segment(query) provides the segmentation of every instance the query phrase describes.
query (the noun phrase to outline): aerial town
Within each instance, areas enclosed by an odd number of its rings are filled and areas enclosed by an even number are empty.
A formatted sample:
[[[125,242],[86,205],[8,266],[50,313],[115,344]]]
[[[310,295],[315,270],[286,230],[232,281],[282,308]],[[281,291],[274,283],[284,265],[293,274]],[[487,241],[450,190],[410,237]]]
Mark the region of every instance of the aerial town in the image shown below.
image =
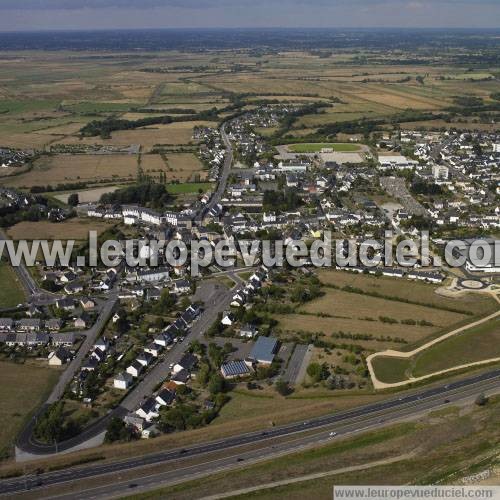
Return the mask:
[[[50,81],[50,63],[63,72],[81,59],[87,71],[102,71],[102,86],[91,87],[89,77],[64,73],[62,98],[31,107],[0,97],[0,126],[5,119],[10,130],[0,134],[0,277],[0,372],[15,394],[6,394],[3,412],[10,426],[1,437],[0,495],[40,498],[123,498],[131,488],[139,495],[161,487],[154,498],[205,498],[193,481],[204,477],[223,496],[235,490],[233,469],[247,472],[242,484],[252,489],[260,476],[270,491],[301,475],[284,461],[292,455],[313,475],[315,454],[328,450],[328,458],[349,467],[375,467],[405,463],[405,471],[413,471],[405,443],[433,452],[432,463],[418,464],[418,480],[397,474],[398,484],[427,484],[432,468],[452,456],[459,440],[481,464],[494,450],[473,451],[472,429],[488,443],[496,443],[500,354],[500,183],[499,74],[490,58],[491,37],[478,50],[483,59],[466,70],[455,46],[446,57],[431,51],[439,38],[413,55],[403,35],[397,52],[374,35],[382,47],[362,55],[349,45],[335,54],[308,47],[303,40],[287,52],[282,46],[232,49],[226,61],[224,48],[166,50],[143,60],[124,49],[123,62],[114,50],[61,52],[48,48],[43,75]],[[464,457],[458,470],[447,468],[435,481],[477,482],[471,470],[500,478],[492,458],[483,469]],[[336,242],[336,253],[350,262],[319,265],[307,253],[329,239]],[[288,250],[307,250],[299,264],[278,264],[278,246],[266,256],[265,246],[278,243]],[[196,262],[225,243],[235,248],[232,262]],[[65,263],[47,259],[46,242],[71,242]],[[111,241],[118,245],[112,266],[93,255],[92,238],[101,248]],[[183,244],[188,258],[173,262],[165,247]],[[0,67],[22,52],[14,40]],[[394,258],[401,243],[411,246],[405,262]],[[142,265],[131,265],[127,257],[129,245]],[[270,468],[269,476],[257,470],[259,461]],[[436,450],[425,437],[427,431],[436,437]],[[104,480],[91,488],[85,481],[93,477]],[[284,471],[273,477],[271,462]],[[108,59],[120,69],[104,68]],[[185,497],[174,488],[186,485]]]

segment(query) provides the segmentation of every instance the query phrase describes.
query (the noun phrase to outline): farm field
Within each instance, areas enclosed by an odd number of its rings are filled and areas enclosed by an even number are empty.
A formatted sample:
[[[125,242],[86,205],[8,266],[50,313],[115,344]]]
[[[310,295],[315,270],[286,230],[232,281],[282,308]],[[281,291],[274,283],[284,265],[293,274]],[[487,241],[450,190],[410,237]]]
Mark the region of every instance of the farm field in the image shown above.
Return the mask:
[[[16,274],[10,265],[4,261],[0,261],[0,282],[2,286],[0,290],[0,309],[14,307],[25,301],[26,297],[23,289],[17,278]]]
[[[403,348],[402,339],[407,343],[419,342],[440,330],[435,327],[427,327],[415,325],[387,324],[377,320],[371,321],[355,318],[329,318],[300,314],[274,315],[278,323],[278,327],[281,332],[280,337],[285,339],[294,337],[295,333],[308,332],[312,334],[321,333],[323,340],[332,342],[336,344],[349,343],[359,345],[368,350],[376,352],[388,348]],[[337,336],[341,334],[346,336]]]
[[[126,180],[130,180],[136,177],[138,166],[137,157],[132,155],[112,155],[58,155],[43,157],[36,161],[32,169],[26,173],[6,179],[3,184],[11,187],[28,188],[35,186],[45,186],[49,184],[53,186],[73,182],[91,182]]]
[[[115,191],[121,187],[116,185],[112,186],[108,186],[85,190],[78,191],[74,191],[53,195],[54,198],[66,204],[70,194],[74,193],[78,194],[80,203],[93,203],[98,202],[103,194],[110,193]]]
[[[347,286],[355,288],[367,293],[396,299],[429,306],[457,311],[463,311],[470,314],[482,316],[497,310],[497,304],[491,297],[471,294],[455,298],[445,297],[436,293],[439,286],[410,280],[392,278],[383,276],[379,277],[343,271],[331,270],[319,270],[318,275],[321,282],[327,285],[333,285],[340,288]]]
[[[94,220],[76,219],[71,219],[58,223],[54,223],[47,221],[32,222],[26,221],[21,222],[9,228],[7,232],[9,237],[14,240],[26,239],[31,240],[40,239],[54,240],[56,239],[67,240],[71,239],[78,240],[84,240],[88,238],[89,231],[96,231],[100,234],[117,223]]]
[[[187,121],[185,122],[177,122],[163,125],[161,124],[129,130],[122,130],[113,132],[111,139],[103,139],[95,137],[91,137],[81,138],[76,135],[67,137],[59,141],[55,141],[54,144],[86,144],[90,145],[97,144],[122,146],[124,145],[137,144],[142,145],[142,152],[149,152],[156,145],[185,145],[194,142],[192,138],[194,126],[212,126],[217,125],[213,122],[199,121]]]
[[[388,317],[400,321],[407,319],[413,319],[417,321],[422,318],[430,322],[437,327],[443,328],[466,319],[465,315],[402,302],[390,301],[374,297],[331,289],[324,289],[325,295],[301,307],[300,311],[315,314],[321,313],[326,314],[354,316],[354,317],[376,319],[382,316]]]
[[[0,361],[0,377],[2,381],[0,392],[0,416],[2,423],[0,434],[0,453],[3,458],[10,453],[15,438],[29,416],[41,403],[57,380],[59,376],[58,370],[37,366]]]
[[[169,153],[164,156],[167,163],[167,180],[169,181],[190,182],[188,181],[197,182],[204,181],[208,173],[203,169],[203,165],[193,153]]]
[[[319,152],[324,149],[331,149],[336,152],[356,152],[360,150],[360,146],[355,144],[333,143],[305,143],[303,144],[297,144],[289,146],[288,145],[288,149],[295,153],[312,153]]]

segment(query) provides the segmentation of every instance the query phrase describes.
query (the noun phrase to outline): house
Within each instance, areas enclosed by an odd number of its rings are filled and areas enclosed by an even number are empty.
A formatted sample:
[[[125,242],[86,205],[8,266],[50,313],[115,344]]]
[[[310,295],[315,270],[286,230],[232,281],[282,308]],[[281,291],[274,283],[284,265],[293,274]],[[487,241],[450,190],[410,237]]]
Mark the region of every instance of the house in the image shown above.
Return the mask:
[[[135,412],[139,417],[144,419],[145,421],[150,422],[155,418],[159,417],[159,414],[156,408],[157,406],[155,399],[149,398],[143,402],[139,408]]]
[[[150,424],[142,430],[141,434],[141,438],[144,439],[149,439],[155,437],[160,434],[160,432],[156,424]]]
[[[222,364],[221,368],[221,372],[222,376],[226,379],[233,379],[238,377],[249,376],[252,372],[251,368],[243,361],[230,361],[230,362]]]
[[[98,348],[99,349],[104,352],[108,349],[109,345],[109,344],[108,340],[103,337],[99,338],[94,344],[94,349]]]
[[[161,347],[165,347],[171,343],[172,343],[172,337],[167,333],[164,332],[154,337],[154,339],[153,343]]]
[[[137,416],[133,414],[129,414],[124,417],[123,420],[126,426],[127,426],[134,429],[139,432],[142,432],[145,426],[145,422],[144,419]]]
[[[221,322],[224,326],[230,326],[234,323],[235,319],[233,314],[229,311],[225,311],[223,314],[223,316]]]
[[[59,309],[67,311],[73,311],[75,308],[75,304],[73,300],[73,299],[68,298],[64,298],[56,301],[56,307]]]
[[[51,334],[51,343],[55,346],[61,346],[70,347],[74,344],[76,340],[76,336],[74,332],[70,332],[68,333],[56,333]]]
[[[62,327],[62,321],[57,318],[53,318],[48,320],[45,322],[45,327],[50,331],[59,331]]]
[[[188,280],[182,279],[178,279],[180,280],[175,280],[173,283],[173,291],[178,294],[189,293],[191,290],[191,285]]]
[[[80,298],[80,303],[83,310],[88,311],[93,309],[97,306],[96,305],[95,301],[89,298],[82,298],[81,300]]]
[[[163,349],[163,347],[153,342],[151,342],[148,346],[144,348],[144,352],[150,354],[152,357],[157,358],[161,353]]]
[[[122,390],[127,390],[133,382],[133,377],[130,373],[124,372],[120,373],[114,377],[113,384],[114,388],[116,388]]]
[[[145,351],[139,355],[136,359],[136,361],[143,365],[145,367],[149,366],[149,365],[153,360],[153,355]]]
[[[186,369],[181,369],[181,370],[177,372],[172,376],[171,381],[175,383],[177,385],[185,385],[189,379],[190,377],[189,373]]]
[[[0,331],[5,332],[9,332],[13,330],[14,328],[14,320],[11,318],[0,318]]]
[[[83,286],[80,282],[76,281],[77,282],[72,282],[67,284],[64,288],[64,291],[69,295],[80,293],[84,290]]]
[[[164,267],[157,267],[157,268],[146,270],[138,271],[137,276],[139,281],[152,283],[155,282],[159,282],[163,280],[168,280],[169,274],[168,268]]]
[[[74,324],[75,328],[81,329],[85,329],[89,327],[91,323],[91,319],[90,318],[86,313],[82,313],[82,315],[74,320]]]
[[[270,364],[272,363],[277,352],[279,347],[279,343],[277,339],[273,337],[259,337],[253,347],[251,352],[248,357],[252,360],[258,363],[265,364]]]
[[[161,290],[160,290],[157,288],[151,288],[146,290],[146,300],[149,301],[155,301],[160,299],[161,295]]]
[[[41,321],[40,319],[32,318],[28,319],[22,318],[24,319],[20,319],[17,323],[17,328],[19,331],[26,332],[31,331],[29,332],[39,331],[41,328]]]
[[[136,360],[134,360],[131,365],[126,368],[126,373],[130,374],[131,375],[135,378],[139,377],[140,374],[143,370],[143,365]]]
[[[106,355],[105,351],[101,350],[100,348],[96,347],[90,354],[90,358],[94,358],[95,359],[100,363],[104,361],[106,357]]]
[[[61,366],[68,362],[72,359],[72,354],[68,350],[63,347],[59,347],[59,348],[49,354],[48,359],[48,364],[51,366]]]
[[[157,395],[155,399],[157,403],[161,406],[166,406],[170,405],[174,402],[175,398],[175,392],[171,391],[167,389],[162,389]]]
[[[99,363],[98,359],[95,357],[89,357],[87,361],[83,364],[81,370],[82,372],[87,371],[93,371],[98,367]]]
[[[25,344],[29,347],[34,347],[38,346],[47,345],[48,344],[50,339],[48,334],[44,332],[27,332],[26,337]]]
[[[251,338],[255,337],[258,332],[255,326],[250,324],[246,324],[240,328],[240,332],[239,333],[241,337],[250,338]]]
[[[173,372],[177,373],[183,370],[187,370],[189,373],[195,367],[198,361],[197,357],[190,353],[185,353],[181,359],[178,363],[174,365]]]

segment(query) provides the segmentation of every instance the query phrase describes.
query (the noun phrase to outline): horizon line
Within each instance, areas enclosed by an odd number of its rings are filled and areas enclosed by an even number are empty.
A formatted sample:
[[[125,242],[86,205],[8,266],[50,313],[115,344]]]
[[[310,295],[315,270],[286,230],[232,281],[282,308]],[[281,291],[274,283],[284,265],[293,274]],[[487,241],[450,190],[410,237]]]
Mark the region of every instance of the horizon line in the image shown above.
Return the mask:
[[[185,27],[153,27],[121,28],[117,27],[113,28],[48,28],[26,29],[0,30],[0,34],[46,33],[96,32],[117,31],[184,31],[182,30],[199,31],[228,30],[234,31],[239,30],[321,30],[325,31],[332,30],[371,30],[375,31],[390,30],[415,30],[438,31],[448,30],[471,31],[500,31],[500,27],[476,27],[454,26],[429,27],[421,26],[332,26],[328,27],[310,26],[256,26],[240,27],[236,26],[192,27],[187,26]]]

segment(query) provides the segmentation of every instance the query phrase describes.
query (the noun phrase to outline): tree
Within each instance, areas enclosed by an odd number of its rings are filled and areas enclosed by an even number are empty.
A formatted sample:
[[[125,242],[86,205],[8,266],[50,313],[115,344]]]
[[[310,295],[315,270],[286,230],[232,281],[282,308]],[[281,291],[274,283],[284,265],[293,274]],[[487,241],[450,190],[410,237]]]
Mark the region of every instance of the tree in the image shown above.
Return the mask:
[[[64,433],[64,427],[63,402],[58,402],[50,406],[47,410],[38,420],[34,430],[35,437],[40,440],[47,443],[53,443],[61,440]]]
[[[329,375],[329,371],[327,366],[325,363],[321,364],[315,362],[310,364],[307,368],[307,373],[310,378],[316,383],[322,380],[327,379]]]
[[[225,386],[225,381],[223,377],[221,375],[217,374],[213,374],[210,378],[208,385],[208,389],[213,395],[224,392]]]
[[[130,327],[128,320],[124,316],[120,316],[118,320],[117,320],[115,324],[115,328],[118,334],[122,335],[129,331]]]
[[[167,314],[172,308],[175,304],[176,300],[174,295],[170,294],[169,289],[165,289],[161,291],[161,295],[158,301],[153,308],[153,312],[157,314]]]
[[[280,378],[275,384],[275,388],[280,395],[285,396],[289,395],[292,391],[290,387],[287,382]]]
[[[79,203],[79,197],[78,193],[73,193],[69,195],[67,203],[71,206],[74,207],[78,205]]]
[[[197,379],[202,386],[206,386],[209,381],[210,375],[210,366],[206,363],[202,363],[198,371],[197,375]]]
[[[132,429],[126,426],[124,422],[118,417],[113,417],[109,423],[107,429],[105,436],[105,442],[110,443],[118,441],[130,441],[134,437],[134,433]]]

